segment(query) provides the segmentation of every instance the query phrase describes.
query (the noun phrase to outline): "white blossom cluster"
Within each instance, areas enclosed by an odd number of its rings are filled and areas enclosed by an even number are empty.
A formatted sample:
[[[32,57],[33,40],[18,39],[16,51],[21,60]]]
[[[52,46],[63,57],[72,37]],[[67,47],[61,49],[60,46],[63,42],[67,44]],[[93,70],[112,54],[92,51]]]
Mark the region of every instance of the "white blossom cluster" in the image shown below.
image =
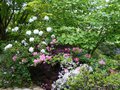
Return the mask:
[[[36,18],[38,17],[34,16],[29,19],[29,23],[33,22],[34,21],[38,19]]]
[[[46,15],[44,18],[45,21],[48,21],[49,19],[48,15],[47,17]]]
[[[7,44],[9,45],[5,46],[4,50],[6,50],[10,48],[12,48],[13,45],[11,44]]]
[[[12,30],[12,32],[17,32],[19,29],[19,27],[14,27]]]
[[[29,45],[28,44],[26,41],[26,40],[27,39],[21,41],[21,43],[25,46]]]
[[[43,31],[38,31],[40,30],[36,29],[33,31],[33,34],[37,35],[37,33],[40,37],[41,36],[43,35]],[[26,30],[26,35],[31,35],[32,33],[32,31],[28,30],[27,32]]]
[[[60,90],[67,86],[66,83],[68,81],[69,77],[74,77],[79,74],[81,73],[81,69],[83,69],[83,68],[88,71],[91,72],[93,71],[92,67],[87,65],[88,64],[80,64],[80,65],[76,67],[75,63],[74,62],[70,62],[72,63],[67,64],[67,68],[64,68],[63,64],[61,67],[62,67],[62,71],[60,72],[59,73],[58,79],[54,82],[53,82],[52,86],[52,90]],[[68,65],[69,65],[69,66],[68,67]]]

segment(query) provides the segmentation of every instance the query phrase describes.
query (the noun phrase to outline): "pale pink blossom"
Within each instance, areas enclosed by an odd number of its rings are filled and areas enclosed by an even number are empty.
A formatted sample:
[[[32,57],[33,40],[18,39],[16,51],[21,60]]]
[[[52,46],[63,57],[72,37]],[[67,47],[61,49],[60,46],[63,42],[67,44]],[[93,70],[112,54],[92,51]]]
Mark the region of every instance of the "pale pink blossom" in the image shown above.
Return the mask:
[[[40,48],[40,45],[37,45],[37,48]]]
[[[35,66],[40,62],[39,59],[34,59],[34,61],[33,61]]]
[[[74,70],[80,71],[80,67],[78,67]]]
[[[47,61],[48,60],[51,60],[52,58],[52,56],[46,56]]]
[[[91,58],[91,55],[89,54],[85,54],[86,59],[87,58]]]
[[[65,68],[64,71],[65,73],[69,72],[68,69]]]
[[[70,52],[70,48],[65,48],[64,50],[68,52]]]
[[[45,61],[46,59],[46,58],[45,54],[41,54],[43,55],[40,55],[40,60]]]
[[[55,39],[51,39],[53,40],[49,43],[52,44],[54,44],[58,41]]]
[[[17,57],[15,54],[12,58],[13,61],[16,61]]]
[[[52,49],[48,46],[46,47],[47,51],[50,51]]]
[[[101,65],[105,65],[106,64],[104,60],[100,60],[99,63]]]
[[[33,52],[32,55],[35,56],[39,54],[37,52]]]
[[[81,53],[82,51],[83,50],[78,47],[75,47],[71,50],[74,52]]]
[[[71,56],[69,55],[71,54],[65,54],[62,56],[67,57]]]

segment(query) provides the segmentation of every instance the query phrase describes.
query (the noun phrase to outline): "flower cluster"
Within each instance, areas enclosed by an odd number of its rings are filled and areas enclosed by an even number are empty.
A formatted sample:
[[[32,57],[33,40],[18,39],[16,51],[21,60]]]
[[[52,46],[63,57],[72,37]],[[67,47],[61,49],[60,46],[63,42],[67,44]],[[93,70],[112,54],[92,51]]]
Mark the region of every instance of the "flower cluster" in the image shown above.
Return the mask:
[[[29,21],[30,23],[38,19],[36,18],[38,17],[34,16],[30,18]]]
[[[4,50],[6,50],[10,48],[12,48],[13,45],[11,44],[7,44],[9,45],[5,46]]]
[[[40,58],[34,59],[33,63],[34,61],[34,66],[35,66],[39,63],[43,63],[41,62],[45,63],[47,60],[51,60],[52,58],[52,56],[49,56],[44,54],[40,54],[39,57]],[[38,55],[35,51],[33,54],[34,56]]]
[[[14,27],[12,30],[12,32],[17,32],[19,29],[19,27]]]
[[[92,72],[93,71],[92,67],[87,65],[88,64],[84,64],[76,65],[76,63],[72,62],[68,63],[67,66],[68,67],[65,67],[66,65],[63,65],[61,66],[62,70],[59,74],[58,78],[59,77],[55,82],[53,82],[52,86],[52,90],[60,90],[65,88],[63,87],[70,87],[68,86],[67,85],[66,83],[70,77],[74,77],[82,72],[83,69],[89,72]]]

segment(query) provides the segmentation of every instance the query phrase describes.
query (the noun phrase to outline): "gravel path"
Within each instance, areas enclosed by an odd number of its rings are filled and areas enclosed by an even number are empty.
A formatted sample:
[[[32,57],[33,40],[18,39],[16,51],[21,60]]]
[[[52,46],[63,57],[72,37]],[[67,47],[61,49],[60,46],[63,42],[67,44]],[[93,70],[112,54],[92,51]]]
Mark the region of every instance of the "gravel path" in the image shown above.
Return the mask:
[[[27,88],[19,88],[15,87],[17,88],[5,88],[7,89],[0,88],[0,90],[46,90],[39,87]]]

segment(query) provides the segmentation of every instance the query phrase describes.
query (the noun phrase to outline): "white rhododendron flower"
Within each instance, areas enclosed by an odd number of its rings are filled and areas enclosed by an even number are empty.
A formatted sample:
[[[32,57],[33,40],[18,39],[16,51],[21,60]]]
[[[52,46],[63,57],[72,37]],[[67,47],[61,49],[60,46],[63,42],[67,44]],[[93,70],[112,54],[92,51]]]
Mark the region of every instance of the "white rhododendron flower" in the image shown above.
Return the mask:
[[[43,35],[43,31],[40,31],[39,34],[41,37]]]
[[[29,52],[31,52],[31,54],[34,50],[33,46],[32,48],[31,46],[29,49]]]
[[[27,3],[23,3],[22,7],[23,5],[23,8],[27,6]]]
[[[19,27],[15,27],[11,30],[14,32],[17,32],[19,29]]]
[[[39,34],[39,30],[37,29],[36,29],[32,32],[35,34]]]
[[[34,21],[31,17],[29,20],[30,23]]]
[[[26,35],[31,35],[32,32],[30,31],[26,31]]]
[[[29,21],[30,23],[38,19],[36,18],[38,17],[34,16],[33,17],[29,19]]]
[[[8,32],[8,29],[6,29],[6,32]]]
[[[46,31],[47,29],[47,32],[51,32],[52,30],[52,28],[51,27],[47,27]]]
[[[53,34],[52,33],[51,38],[55,38],[55,35]]]
[[[31,42],[35,41],[34,40],[34,38],[32,37],[28,40]]]
[[[12,44],[8,44],[7,47],[6,45],[4,49],[6,50],[10,48],[12,48]]]
[[[40,42],[45,45],[46,45],[48,44],[44,41]]]
[[[35,16],[32,17],[33,20],[37,20],[37,17]]]
[[[22,45],[23,44],[27,42],[24,40],[21,41]]]
[[[89,67],[89,71],[92,72],[93,72],[93,69],[90,65]]]
[[[28,44],[25,40],[22,40],[21,43],[25,46],[29,45]]]
[[[109,0],[104,0],[107,2],[109,2]]]
[[[44,20],[48,21],[50,19],[48,18],[50,17],[46,16],[45,15]]]
[[[42,48],[41,53],[45,53],[45,50],[43,49]]]
[[[16,44],[18,41],[15,41]]]
[[[18,27],[13,28],[15,29],[16,32],[19,28],[20,27]]]

